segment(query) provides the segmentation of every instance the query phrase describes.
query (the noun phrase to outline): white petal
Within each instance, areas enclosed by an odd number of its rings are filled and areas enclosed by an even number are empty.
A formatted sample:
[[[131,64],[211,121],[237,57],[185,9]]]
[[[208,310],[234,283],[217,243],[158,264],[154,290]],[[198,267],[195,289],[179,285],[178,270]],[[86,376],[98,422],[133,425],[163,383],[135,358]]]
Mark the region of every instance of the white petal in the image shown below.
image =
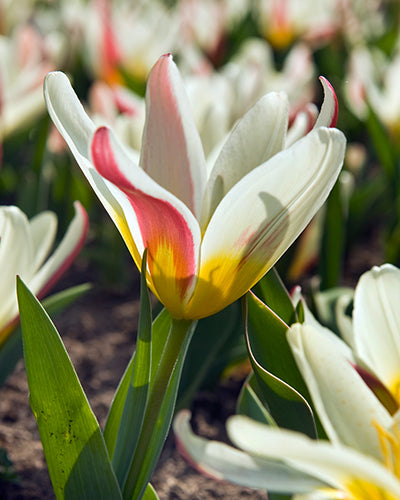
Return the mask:
[[[71,264],[84,243],[87,234],[88,222],[87,214],[80,203],[75,202],[74,206],[75,210],[75,215],[59,245],[51,256],[35,275],[27,284],[33,293],[43,296],[54,284]]]
[[[30,280],[33,273],[33,247],[28,219],[24,213],[18,208],[14,206],[4,206],[0,208],[0,267],[1,271],[0,278],[0,330],[10,322],[17,314],[16,289],[16,276],[19,275],[25,280]]]
[[[351,484],[357,480],[374,485],[394,496],[389,498],[400,498],[400,481],[378,461],[353,449],[339,445],[335,446],[326,441],[315,441],[299,433],[287,430],[272,428],[241,416],[234,416],[229,419],[227,426],[229,437],[237,446],[251,454],[264,458],[279,459],[297,469],[307,473],[329,484],[333,487],[346,491]]]
[[[269,93],[259,100],[244,116],[236,125],[230,134],[221,151],[211,172],[206,188],[202,210],[202,227],[206,226],[216,207],[229,190],[243,177],[256,167],[262,164],[275,154],[283,149],[285,141],[288,122],[288,103],[287,96],[283,93]]]
[[[244,177],[231,189],[218,206],[213,215],[203,237],[201,263],[205,267],[217,259],[226,259],[226,267],[227,281],[231,281],[232,272],[236,272],[235,287],[237,288],[236,299],[257,282],[288,248],[306,226],[328,195],[339,173],[343,161],[345,142],[343,134],[335,129],[318,128],[286,150],[282,151]],[[229,262],[234,266],[240,265],[240,269],[228,267]],[[233,293],[227,290],[228,295]]]
[[[362,275],[356,288],[355,295],[353,317],[354,339],[354,348],[357,354],[375,373],[379,379],[395,392],[399,390],[400,374],[400,270],[390,264],[386,264],[381,267],[375,267],[370,271]]]
[[[288,332],[287,337],[298,366],[305,380],[314,404],[328,437],[335,443],[341,442],[379,459],[383,459],[381,446],[374,422],[386,429],[391,423],[391,417],[364,382],[351,364],[351,354],[346,344],[328,330],[321,331],[309,326],[296,324]]]
[[[326,485],[319,480],[302,473],[278,461],[268,460],[252,456],[225,444],[205,439],[195,435],[190,426],[190,412],[183,410],[175,418],[173,426],[178,448],[183,455],[200,471],[217,479],[229,481],[233,483],[252,488],[266,489],[276,492],[288,493],[295,492],[307,492],[317,487],[322,487]]]
[[[32,263],[33,269],[32,271],[35,272],[39,269],[48,255],[55,240],[57,228],[57,217],[53,212],[45,211],[33,217],[29,222],[33,246],[33,255],[34,259]]]

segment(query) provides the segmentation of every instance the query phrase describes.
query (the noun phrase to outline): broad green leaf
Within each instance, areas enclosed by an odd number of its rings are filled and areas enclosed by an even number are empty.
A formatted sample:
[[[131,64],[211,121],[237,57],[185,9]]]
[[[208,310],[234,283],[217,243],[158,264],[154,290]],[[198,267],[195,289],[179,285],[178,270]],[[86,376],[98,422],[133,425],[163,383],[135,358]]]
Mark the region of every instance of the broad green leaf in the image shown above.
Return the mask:
[[[0,348],[0,387],[14,369],[16,364],[23,355],[22,344],[22,334],[20,325],[18,325],[5,342]],[[57,314],[63,310],[69,305],[90,289],[90,284],[82,284],[55,294],[43,300],[43,305],[48,313],[48,314],[53,315]]]
[[[256,378],[255,392],[277,424],[284,427],[305,432],[311,436],[316,436],[314,416],[308,401],[310,398],[306,386],[298,369],[286,338],[288,325],[269,308],[250,292],[247,296],[246,332],[250,358]]]
[[[290,325],[298,320],[296,314],[296,312],[287,290],[274,266],[253,288],[252,290],[257,297],[262,301],[286,323]]]
[[[128,388],[118,432],[112,463],[120,485],[122,488],[134,454],[142,425],[147,402],[150,380],[151,356],[152,317],[150,299],[146,281],[147,250],[145,250],[142,261],[141,278],[141,294],[137,341],[135,355],[133,364],[131,380]]]
[[[263,403],[260,400],[257,394],[258,387],[254,373],[252,372],[247,378],[241,389],[238,399],[236,409],[237,414],[245,415],[262,423],[276,426],[275,422]]]
[[[118,484],[109,459],[101,431],[80,384],[57,330],[40,304],[20,279],[17,280],[17,290],[23,336],[24,355],[30,394],[30,404],[37,421],[51,479],[57,499],[115,499],[122,498]]]

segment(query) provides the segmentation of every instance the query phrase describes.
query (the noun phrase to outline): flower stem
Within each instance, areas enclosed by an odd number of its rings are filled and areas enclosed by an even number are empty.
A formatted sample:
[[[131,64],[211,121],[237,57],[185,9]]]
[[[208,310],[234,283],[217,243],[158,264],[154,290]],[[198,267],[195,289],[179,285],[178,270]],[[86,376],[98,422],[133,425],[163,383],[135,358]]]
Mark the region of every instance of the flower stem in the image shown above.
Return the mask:
[[[192,321],[173,319],[163,351],[151,385],[142,427],[137,446],[124,486],[123,497],[128,500],[142,498],[146,487],[163,447],[164,442],[169,430],[174,410],[181,371],[189,342],[194,331],[196,323]]]

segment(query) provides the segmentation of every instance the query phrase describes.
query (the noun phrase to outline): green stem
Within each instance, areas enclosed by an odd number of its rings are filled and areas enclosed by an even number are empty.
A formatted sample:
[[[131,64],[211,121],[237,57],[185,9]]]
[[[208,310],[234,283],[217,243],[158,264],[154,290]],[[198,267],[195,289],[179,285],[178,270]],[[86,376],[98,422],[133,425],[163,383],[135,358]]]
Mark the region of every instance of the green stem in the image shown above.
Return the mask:
[[[141,499],[152,471],[153,467],[160,454],[171,423],[178,385],[170,392],[170,383],[174,375],[179,379],[184,357],[194,329],[195,323],[191,321],[173,319],[166,343],[149,392],[147,405],[143,421],[143,427],[138,442],[135,454],[126,479],[123,494],[124,499]],[[177,367],[179,373],[174,373]],[[166,415],[163,414],[166,409]]]

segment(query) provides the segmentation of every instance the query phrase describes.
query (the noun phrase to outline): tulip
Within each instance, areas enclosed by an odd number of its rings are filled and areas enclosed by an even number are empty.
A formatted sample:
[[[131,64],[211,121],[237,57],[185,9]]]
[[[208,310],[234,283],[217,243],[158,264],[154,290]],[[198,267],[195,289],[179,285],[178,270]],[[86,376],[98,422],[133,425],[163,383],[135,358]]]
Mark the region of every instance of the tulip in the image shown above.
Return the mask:
[[[1,270],[0,293],[0,347],[6,341],[18,322],[18,309],[16,297],[16,275],[20,275],[34,293],[40,297],[44,296],[70,266],[83,244],[87,233],[88,225],[87,215],[80,203],[75,202],[75,215],[65,235],[54,253],[46,260],[55,239],[57,227],[57,219],[55,213],[48,211],[42,212],[29,220],[19,208],[14,206],[0,206],[0,266]]]
[[[351,349],[339,338],[328,330],[307,325],[296,324],[288,331],[288,340],[299,368],[307,385],[315,408],[329,440],[313,440],[299,432],[268,426],[242,416],[235,416],[228,421],[227,428],[230,439],[239,449],[233,448],[221,443],[209,441],[194,435],[189,424],[190,414],[186,411],[180,413],[174,424],[178,444],[185,454],[196,467],[212,476],[229,480],[246,486],[262,488],[281,493],[301,493],[303,499],[330,498],[353,500],[387,499],[394,500],[400,498],[400,482],[399,478],[400,414],[392,416],[370,390],[353,365],[354,360]],[[239,475],[237,471],[240,463],[244,464]]]
[[[327,197],[340,171],[344,155],[345,139],[341,132],[333,128],[337,114],[336,100],[332,88],[324,81],[325,100],[314,130],[284,150],[288,121],[288,100],[284,93],[270,93],[261,98],[236,125],[222,148],[213,168],[208,171],[200,138],[193,119],[180,75],[169,54],[158,59],[149,77],[146,95],[146,118],[139,164],[135,163],[134,156],[106,126],[97,129],[84,111],[65,75],[59,72],[48,74],[45,84],[45,97],[50,115],[69,146],[82,170],[121,233],[139,270],[143,251],[148,248],[147,281],[151,289],[175,319],[193,320],[216,313],[240,297],[268,271],[301,232]]]

